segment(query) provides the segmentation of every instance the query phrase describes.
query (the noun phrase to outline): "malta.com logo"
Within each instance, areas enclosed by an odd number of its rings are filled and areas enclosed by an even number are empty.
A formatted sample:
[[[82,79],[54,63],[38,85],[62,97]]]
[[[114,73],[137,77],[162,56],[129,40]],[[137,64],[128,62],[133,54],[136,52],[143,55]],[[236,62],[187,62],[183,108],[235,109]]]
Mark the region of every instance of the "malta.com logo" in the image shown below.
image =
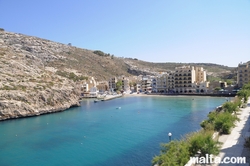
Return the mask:
[[[214,157],[212,154],[206,154],[205,157],[190,157],[189,163],[194,164],[245,164],[246,162],[246,157],[226,157],[222,158],[217,156]]]

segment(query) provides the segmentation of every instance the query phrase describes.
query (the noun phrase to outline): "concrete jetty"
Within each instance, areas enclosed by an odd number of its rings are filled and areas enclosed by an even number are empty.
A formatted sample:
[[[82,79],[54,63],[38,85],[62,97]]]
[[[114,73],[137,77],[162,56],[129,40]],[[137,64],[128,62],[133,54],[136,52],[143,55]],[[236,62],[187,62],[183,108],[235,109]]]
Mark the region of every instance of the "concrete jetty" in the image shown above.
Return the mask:
[[[102,99],[100,100],[103,101],[110,100],[124,96],[122,94],[118,94],[116,95],[107,95]]]

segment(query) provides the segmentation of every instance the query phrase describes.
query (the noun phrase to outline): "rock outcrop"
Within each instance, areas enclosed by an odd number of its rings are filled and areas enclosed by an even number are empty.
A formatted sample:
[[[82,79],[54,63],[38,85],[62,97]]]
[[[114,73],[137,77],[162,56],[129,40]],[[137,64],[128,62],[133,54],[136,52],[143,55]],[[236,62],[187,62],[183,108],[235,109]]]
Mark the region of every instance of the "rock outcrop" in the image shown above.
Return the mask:
[[[80,73],[75,73],[72,71],[64,71],[66,74],[71,72],[74,73],[72,79],[68,78],[67,75],[63,76],[59,74],[57,68],[47,65],[51,62],[66,59],[67,57],[61,55],[60,53],[69,50],[69,46],[32,37],[28,37],[23,35],[1,31],[0,34],[0,120],[30,116],[34,116],[54,112],[62,111],[73,106],[79,106],[79,102],[81,79],[76,80],[75,77]]]

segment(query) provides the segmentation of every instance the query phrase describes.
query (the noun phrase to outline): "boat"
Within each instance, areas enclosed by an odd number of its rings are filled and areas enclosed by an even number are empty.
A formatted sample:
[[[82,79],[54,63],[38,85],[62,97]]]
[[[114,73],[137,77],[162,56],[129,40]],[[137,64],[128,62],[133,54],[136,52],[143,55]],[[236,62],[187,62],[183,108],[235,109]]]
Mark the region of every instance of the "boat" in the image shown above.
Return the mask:
[[[94,100],[94,103],[96,103],[100,100]]]

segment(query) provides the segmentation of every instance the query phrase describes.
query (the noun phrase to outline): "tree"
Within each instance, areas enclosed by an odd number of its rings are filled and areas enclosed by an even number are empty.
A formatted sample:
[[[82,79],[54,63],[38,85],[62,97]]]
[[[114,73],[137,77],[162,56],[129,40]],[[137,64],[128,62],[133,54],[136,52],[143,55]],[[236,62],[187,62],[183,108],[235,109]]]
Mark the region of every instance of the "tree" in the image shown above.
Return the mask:
[[[227,85],[232,85],[232,80],[226,80]]]
[[[2,28],[0,28],[0,31],[6,31]]]
[[[242,89],[247,90],[249,90],[250,92],[250,83],[246,84],[245,84]]]
[[[221,87],[216,87],[214,90],[218,91],[221,90]]]
[[[129,86],[131,87],[135,87],[136,85],[136,83],[134,82],[129,82]]]
[[[122,81],[120,79],[118,82],[117,80],[116,86],[116,90],[119,90],[119,92],[122,88]]]

